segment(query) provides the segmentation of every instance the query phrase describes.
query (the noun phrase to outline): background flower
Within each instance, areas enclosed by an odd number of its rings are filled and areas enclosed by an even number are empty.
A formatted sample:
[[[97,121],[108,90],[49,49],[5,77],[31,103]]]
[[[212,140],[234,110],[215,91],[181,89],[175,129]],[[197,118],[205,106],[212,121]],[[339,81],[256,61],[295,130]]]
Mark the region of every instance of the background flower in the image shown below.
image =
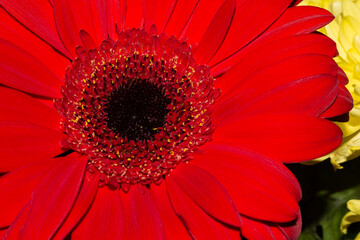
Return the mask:
[[[345,235],[347,232],[347,230],[350,225],[350,224],[358,222],[360,222],[360,200],[350,200],[349,202],[348,200],[347,206],[350,211],[343,217],[341,225],[341,230]],[[360,239],[360,233],[356,236],[355,240],[356,240]]]
[[[249,239],[296,239],[300,233],[301,219],[298,203],[302,191],[293,175],[282,163],[306,161],[326,154],[340,145],[342,134],[338,127],[326,119],[345,114],[353,107],[351,97],[344,87],[348,80],[333,59],[336,53],[335,45],[329,38],[312,32],[333,20],[327,11],[311,7],[292,7],[299,1],[281,0],[266,2],[261,0],[187,1],[95,1],[38,0],[22,2],[2,0],[1,5],[0,75],[1,107],[4,113],[0,120],[0,171],[5,173],[0,179],[0,226],[5,238],[61,239],[69,235],[75,239],[103,238],[108,239],[239,239],[241,234]]]

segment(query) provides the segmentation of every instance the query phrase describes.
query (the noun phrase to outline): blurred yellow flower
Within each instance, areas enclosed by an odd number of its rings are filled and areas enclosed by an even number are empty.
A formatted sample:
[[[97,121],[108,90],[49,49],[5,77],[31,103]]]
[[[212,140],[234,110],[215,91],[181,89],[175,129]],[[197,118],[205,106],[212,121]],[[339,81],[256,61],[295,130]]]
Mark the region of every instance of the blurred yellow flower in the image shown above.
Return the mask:
[[[345,234],[347,233],[347,229],[349,226],[351,224],[355,222],[360,222],[360,200],[350,200],[349,202],[348,200],[347,206],[350,211],[343,217],[341,224],[341,231]],[[360,240],[360,233],[356,236],[355,240]]]
[[[340,55],[334,59],[345,72],[349,79],[349,84],[346,86],[352,94],[354,102],[354,107],[350,114],[350,118],[348,122],[342,123],[337,123],[344,133],[342,145],[336,150],[323,158],[315,160],[315,162],[323,160],[329,157],[335,169],[343,168],[339,165],[344,162],[355,158],[360,155],[360,0],[304,0],[301,5],[310,5],[320,7],[329,10],[335,17],[334,21],[320,30],[320,32],[324,33],[335,41]]]

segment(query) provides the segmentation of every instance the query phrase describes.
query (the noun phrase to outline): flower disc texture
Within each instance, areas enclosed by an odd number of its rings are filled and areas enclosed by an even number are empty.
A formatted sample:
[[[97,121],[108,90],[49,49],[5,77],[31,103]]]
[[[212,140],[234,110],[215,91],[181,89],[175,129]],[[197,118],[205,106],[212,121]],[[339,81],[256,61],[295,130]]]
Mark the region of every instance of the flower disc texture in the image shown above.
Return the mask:
[[[232,0],[218,1],[196,0],[108,0],[104,1],[34,0],[0,0],[0,26],[0,171],[0,234],[6,239],[142,239],[239,239],[243,236],[248,239],[298,239],[301,227],[301,218],[298,203],[301,198],[301,191],[297,180],[283,164],[310,160],[329,153],[341,143],[342,133],[336,125],[326,119],[345,114],[352,108],[351,97],[344,86],[347,82],[346,76],[333,59],[337,52],[334,42],[315,31],[334,19],[328,11],[313,7],[296,7],[298,1],[284,0],[265,1],[255,0]]]

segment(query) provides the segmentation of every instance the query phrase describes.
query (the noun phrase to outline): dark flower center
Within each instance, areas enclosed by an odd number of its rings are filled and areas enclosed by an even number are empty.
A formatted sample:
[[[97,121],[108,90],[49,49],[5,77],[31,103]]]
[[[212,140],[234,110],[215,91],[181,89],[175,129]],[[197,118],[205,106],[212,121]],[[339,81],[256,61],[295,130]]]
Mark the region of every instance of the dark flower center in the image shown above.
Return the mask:
[[[166,116],[169,111],[166,107],[171,103],[170,99],[165,96],[164,91],[157,86],[146,81],[140,80],[135,80],[129,81],[111,93],[108,99],[108,103],[105,109],[108,119],[106,125],[120,135],[118,136],[132,140],[138,141],[145,140],[153,140],[157,127],[164,127],[166,120]]]
[[[143,184],[158,183],[180,163],[189,161],[200,146],[211,140],[213,129],[211,122],[211,114],[214,102],[219,93],[214,87],[209,67],[197,64],[192,56],[191,47],[186,43],[165,35],[150,35],[144,30],[132,29],[118,33],[117,41],[110,39],[103,41],[98,49],[87,49],[78,46],[76,50],[78,56],[66,72],[64,85],[62,89],[63,98],[55,100],[55,105],[62,117],[62,127],[68,137],[63,142],[63,147],[77,152],[88,157],[87,172],[100,174],[100,186],[107,185],[113,188],[120,188],[127,192],[131,184]]]

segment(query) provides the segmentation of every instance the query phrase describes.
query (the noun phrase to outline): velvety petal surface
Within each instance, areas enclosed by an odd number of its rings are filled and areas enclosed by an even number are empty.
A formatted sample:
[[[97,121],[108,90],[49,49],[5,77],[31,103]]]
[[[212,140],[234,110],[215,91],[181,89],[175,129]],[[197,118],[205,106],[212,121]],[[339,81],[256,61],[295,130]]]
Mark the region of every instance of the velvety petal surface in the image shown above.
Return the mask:
[[[17,240],[21,239],[21,237],[20,233],[23,228],[23,226],[26,221],[30,211],[30,203],[27,203],[21,210],[21,211],[18,215],[15,220],[8,229],[4,236],[4,239],[9,240]]]
[[[321,117],[325,118],[329,118],[339,116],[349,112],[352,109],[353,105],[353,99],[351,95],[344,85],[339,85],[339,91],[337,96],[335,100],[332,104],[325,112],[321,114]]]
[[[211,66],[229,57],[241,49],[259,35],[266,29],[284,12],[291,2],[291,0],[281,0],[269,1],[255,0],[251,1],[245,0],[237,0],[236,11],[226,38],[216,55],[210,63]]]
[[[250,74],[243,72],[243,78],[238,82],[232,82],[232,78],[234,78],[236,73],[241,74],[241,71],[229,71],[217,85],[223,86],[227,83],[233,88],[224,87],[224,94],[219,98],[214,111],[214,121],[216,126],[222,125],[239,117],[251,113],[247,113],[245,107],[251,107],[252,103],[267,97],[278,97],[283,96],[289,104],[295,106],[295,110],[290,107],[288,111],[306,112],[313,115],[318,115],[328,107],[336,96],[337,89],[337,82],[336,78],[337,66],[332,58],[322,55],[305,54],[305,55],[295,56],[283,59],[263,67],[259,69],[257,66],[248,66]],[[319,93],[317,96],[312,96],[302,93],[300,89],[309,88],[313,83],[321,81],[317,78],[324,79],[318,87]],[[295,92],[299,91],[301,95],[297,98],[294,96],[288,96],[283,92],[288,88]],[[263,112],[267,110],[266,106],[261,106],[258,110],[253,108],[254,111]],[[302,69],[302,71],[291,71],[295,67]],[[275,107],[276,101],[271,108],[281,109],[282,106]],[[311,100],[315,100],[318,104],[311,103]],[[303,97],[307,100],[300,102]],[[296,106],[297,102],[301,105]],[[285,105],[283,110],[286,111]],[[267,78],[267,81],[262,80]],[[260,61],[258,65],[262,64]]]
[[[195,155],[193,160],[188,164],[197,166],[207,171],[217,178],[229,194],[240,213],[260,219],[271,221],[290,221],[295,219],[298,209],[298,202],[301,197],[301,192],[300,187],[295,178],[282,164],[257,153],[238,148],[234,148],[224,145],[207,144],[204,154]]]
[[[295,162],[314,159],[325,155],[339,146],[342,140],[342,133],[339,127],[329,121],[310,116],[296,114],[268,113],[263,114],[257,114],[250,116],[244,116],[239,118],[231,123],[217,128],[213,136],[213,141],[217,143],[221,143],[244,148],[263,154],[271,158],[279,160],[283,162]]]
[[[40,184],[50,169],[56,165],[56,159],[50,159],[45,161],[24,167],[10,172],[6,174],[0,178],[0,187],[1,191],[0,198],[0,212],[3,214],[0,214],[0,228],[11,225],[11,224],[24,206],[30,199],[33,192]]]
[[[226,0],[221,6],[218,10],[216,14],[209,25],[206,31],[199,42],[199,44],[195,51],[194,56],[198,63],[208,63],[218,50],[223,42],[230,26],[232,21],[233,15],[235,14],[236,4],[236,0]],[[196,24],[196,32],[199,33],[199,27],[205,24]],[[208,13],[209,9],[207,8],[204,12]],[[200,18],[203,19],[203,17]],[[190,22],[193,23],[193,21]]]
[[[205,213],[187,194],[183,192],[175,182],[170,178],[166,181],[170,199],[174,210],[181,220],[185,226],[192,238],[197,239],[236,239],[232,233],[220,223],[215,220]],[[240,239],[240,235],[238,235],[238,239]]]
[[[212,71],[217,74],[222,72],[234,64],[240,59],[242,54],[256,47],[260,44],[282,38],[294,35],[298,35],[311,33],[325,25],[330,22],[333,18],[332,14],[327,11],[323,9],[312,7],[303,7],[289,8],[267,29],[252,42],[243,49],[232,55],[226,58],[224,61],[220,62],[211,61]]]
[[[30,211],[25,224],[21,232],[21,236],[31,239],[48,239],[52,237],[63,222],[74,203],[80,188],[83,178],[87,162],[87,158],[74,153],[64,157],[57,158],[58,163],[47,175],[39,187],[33,194],[30,201]]]
[[[152,199],[151,198],[149,190],[141,185],[133,185],[128,193],[121,192],[120,197],[122,205],[122,214],[123,220],[120,225],[121,239],[141,239],[158,240],[165,239],[162,223],[157,209]]]
[[[275,85],[290,81],[285,78],[285,76],[303,76],[310,73],[329,74],[336,76],[338,67],[332,59],[336,52],[336,44],[324,36],[316,34],[309,35],[291,36],[270,42],[266,42],[257,48],[253,48],[243,52],[240,60],[227,72],[221,77],[217,79],[216,86],[222,90],[222,97],[226,96],[230,90],[234,91],[237,86],[241,86],[245,82],[247,83],[246,87],[250,89],[250,77],[257,78],[257,81],[261,81],[258,86],[262,91],[261,87],[268,85]],[[266,81],[256,75],[263,71],[267,71],[269,74]],[[306,72],[289,70],[290,66],[306,70]],[[277,72],[280,67],[281,72]],[[284,77],[280,77],[282,73]],[[322,63],[314,65],[316,63]],[[322,55],[330,56],[327,57]]]
[[[56,156],[62,153],[60,142],[65,136],[64,134],[54,130],[27,123],[17,122],[0,122],[0,172],[6,172],[33,163],[42,161]]]
[[[236,208],[231,198],[224,187],[218,182],[216,178],[207,172],[200,168],[190,164],[180,164],[170,176],[187,195],[206,212],[213,217],[227,224],[239,227],[241,223],[240,217]]]
[[[68,53],[61,42],[57,33],[54,19],[53,14],[53,9],[50,1],[46,0],[30,0],[25,2],[21,0],[3,0],[1,3],[2,7],[8,12],[16,19],[22,24],[24,25],[41,38],[57,49],[64,54],[68,56]]]
[[[0,83],[13,88],[33,94],[52,98],[61,97],[60,91],[61,81],[59,77],[57,76],[47,68],[33,56],[24,50],[7,41],[0,39]]]
[[[2,8],[0,8],[0,38],[5,40],[23,49],[27,52],[33,56],[47,68],[57,76],[61,79],[64,77],[64,71],[70,63],[69,59],[64,56],[60,53],[54,50],[52,47],[26,28],[12,17]]]
[[[76,240],[79,239],[90,239],[88,240],[97,239],[112,239],[116,240],[121,239],[121,232],[120,227],[122,223],[126,219],[123,219],[123,209],[121,206],[119,191],[117,190],[110,190],[107,186],[99,188],[96,194],[96,197],[89,210],[80,223],[72,233],[72,238]]]
[[[1,113],[0,118],[0,122],[9,122],[13,121],[24,122],[59,131],[60,123],[60,116],[54,107],[49,107],[26,94],[9,88],[4,87],[0,87],[0,103],[1,101],[0,110]]]
[[[53,238],[55,240],[60,240],[65,238],[70,232],[80,221],[84,217],[94,200],[97,192],[99,180],[99,176],[97,174],[93,174],[86,172],[78,195],[73,206],[72,207],[70,212],[61,226]]]
[[[161,185],[152,185],[150,189],[151,196],[158,211],[163,225],[164,235],[165,233],[165,239],[184,240],[190,240],[191,238],[184,225],[179,218],[175,213],[170,202],[167,189],[165,181]]]

